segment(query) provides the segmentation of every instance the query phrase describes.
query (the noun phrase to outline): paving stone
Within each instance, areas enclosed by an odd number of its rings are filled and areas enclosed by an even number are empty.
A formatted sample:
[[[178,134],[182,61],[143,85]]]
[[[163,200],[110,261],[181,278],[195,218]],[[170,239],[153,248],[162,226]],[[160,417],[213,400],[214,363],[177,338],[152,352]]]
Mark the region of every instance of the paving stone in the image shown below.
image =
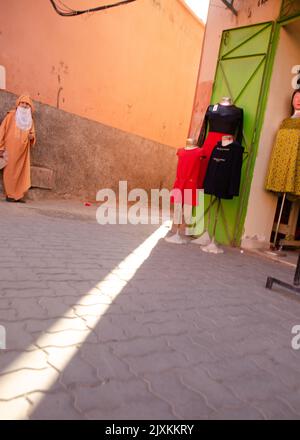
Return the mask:
[[[290,407],[290,409],[298,415],[298,420],[300,416],[300,387],[298,387],[298,390],[294,391],[290,391],[286,390],[277,394],[277,399],[279,400]]]
[[[85,413],[86,418],[90,420],[138,420],[147,420],[151,421],[156,420],[177,420],[177,417],[174,416],[168,404],[150,395],[143,399],[136,402],[132,400],[128,401],[127,404],[110,410],[108,415],[106,411],[94,409]]]
[[[78,350],[67,348],[61,348],[57,347],[53,348],[48,347],[46,350],[48,354],[47,358],[48,364],[49,364],[61,372],[60,377],[60,383],[68,387],[72,387],[76,384],[87,384],[91,386],[96,384],[100,381],[97,375],[97,370],[80,355]]]
[[[171,321],[171,322],[160,323],[159,325],[155,324],[150,324],[149,326],[151,330],[151,334],[154,336],[167,335],[178,335],[191,331],[192,333],[196,333],[196,328],[189,323],[180,321],[175,322]]]
[[[255,364],[248,360],[243,358],[232,358],[230,359],[225,359],[208,363],[203,364],[203,368],[212,379],[228,383],[232,380],[242,379],[244,376],[246,381],[247,375],[254,375],[257,373],[262,373],[263,371],[258,368]]]
[[[195,419],[204,419],[213,413],[214,408],[209,406],[205,398],[202,394],[187,387],[182,383],[176,373],[170,371],[166,372],[163,372],[159,374],[145,374],[145,379],[149,382],[151,391],[164,400],[170,403],[175,416],[179,418],[192,420]]]
[[[12,302],[12,307],[16,310],[18,319],[37,318],[44,318],[47,316],[46,312],[40,304],[39,306],[38,300],[35,298],[30,298],[22,299],[24,298],[19,298],[17,299],[13,299]]]
[[[75,409],[73,405],[73,400],[71,396],[65,392],[43,393],[38,392],[36,393],[31,393],[28,397],[29,400],[33,405],[36,409],[30,414],[30,419],[33,420],[85,420],[84,416]]]
[[[264,371],[258,371],[251,374],[246,374],[242,376],[238,377],[231,378],[226,380],[226,385],[234,394],[236,396],[245,402],[254,402],[263,401],[279,395],[288,389],[286,385],[282,384],[277,378],[268,373]]]
[[[54,318],[50,319],[34,319],[28,320],[27,318],[25,325],[25,329],[30,333],[36,333],[46,331],[50,328],[52,332],[66,330],[87,330],[86,324],[81,318],[75,317],[71,317],[69,318],[62,318],[58,320]]]
[[[204,362],[210,362],[216,359],[215,358],[213,352],[211,348],[207,348],[203,346],[201,347],[197,344],[193,343],[189,335],[176,335],[174,336],[166,336],[167,345],[174,350],[184,355],[187,360],[192,364]]]
[[[55,389],[61,387],[55,383],[59,377],[59,373],[54,369],[50,367],[40,370],[23,369],[18,371],[6,374],[4,376],[0,376],[0,400],[9,400],[26,395],[35,391],[47,391],[51,385]]]
[[[127,357],[126,360],[132,371],[133,371],[137,374],[160,372],[172,369],[172,368],[185,367],[189,364],[185,357],[181,354],[171,350],[165,350],[160,352],[148,354],[144,356],[134,357]]]
[[[2,322],[2,324],[7,321],[16,321],[17,317],[17,313],[16,310],[12,309],[6,310],[2,309],[1,311],[0,309],[0,322]]]
[[[49,318],[53,318],[68,317],[72,318],[77,317],[72,309],[62,302],[59,297],[55,297],[51,298],[41,298],[39,301],[39,305],[44,308],[45,311],[46,309],[47,315],[46,319]]]
[[[10,269],[6,268],[1,269],[1,278],[4,282],[7,281],[15,281],[13,280],[22,281],[39,281],[39,276],[32,270],[28,268],[24,267],[18,268],[19,267],[14,267]]]
[[[22,419],[24,420],[29,419],[29,413],[32,406],[26,398],[22,397],[23,398],[16,398],[10,401],[0,401],[0,420],[11,420]]]
[[[150,355],[153,353],[162,352],[168,349],[167,337],[140,337],[132,339],[110,343],[113,351],[118,356],[122,358],[129,357],[137,357],[141,356]]]
[[[46,353],[39,349],[35,349],[25,354],[26,356],[21,355],[20,351],[11,351],[5,350],[0,352],[0,376],[1,376],[10,372],[25,369],[43,369],[48,368],[47,359]]]
[[[255,403],[255,407],[263,414],[266,420],[299,420],[299,411],[298,415],[294,410],[289,404],[288,401],[282,400],[277,399],[279,398],[274,398],[274,399],[267,401]],[[299,409],[299,404],[298,407]]]
[[[293,369],[294,370],[298,371],[299,370],[300,360],[300,350],[296,351],[297,350],[291,350],[291,347],[286,347],[279,350],[278,349],[271,347],[266,353],[266,355],[276,363]]]
[[[110,381],[99,386],[95,387],[78,387],[72,391],[75,398],[75,407],[91,418],[110,419],[112,415],[122,418],[134,419],[143,417],[152,419],[162,417],[162,414],[170,415],[170,408],[168,404],[157,397],[149,391],[147,385],[141,380],[134,379],[125,382],[115,381]]]
[[[127,380],[133,377],[133,375],[130,371],[128,365],[120,357],[116,356],[108,346],[103,344],[92,344],[86,343],[81,347],[79,351],[82,358],[91,365],[97,370],[98,378],[102,381],[106,381],[111,379],[122,380]]]
[[[83,316],[86,321],[88,326],[93,329],[94,334],[97,335],[98,341],[101,343],[113,341],[123,340],[128,339],[123,329],[112,324],[109,316],[104,315],[104,316],[95,319],[92,316],[91,320],[89,317]]]
[[[264,416],[263,415],[258,409],[254,408],[249,405],[250,406],[242,406],[239,408],[230,409],[226,408],[223,409],[218,411],[209,417],[209,420],[264,420]]]
[[[235,352],[237,356],[245,356],[248,354],[257,354],[264,353],[269,350],[272,350],[280,346],[276,342],[276,338],[274,339],[267,335],[263,335],[259,338],[255,335],[248,334],[250,335],[247,338],[241,341],[237,342],[232,342],[231,347]]]
[[[261,369],[269,373],[275,377],[280,381],[285,384],[289,387],[296,390],[300,387],[300,371],[292,368],[290,366],[281,364],[272,358],[265,355],[251,355],[247,357],[252,361]]]
[[[189,337],[192,343],[192,344],[186,347],[185,351],[187,356],[193,356],[195,361],[199,358],[199,363],[205,362],[229,360],[236,360],[241,357],[232,347],[232,344],[226,344],[218,342],[216,340],[215,334],[208,331],[206,332],[200,332],[197,334],[190,334]],[[196,352],[198,350],[199,355],[198,358]],[[168,337],[171,342],[172,340]]]
[[[141,323],[137,322],[128,315],[119,318],[118,316],[111,316],[111,324],[115,329],[119,328],[120,331],[124,334],[126,339],[141,337],[150,337],[152,334],[151,325]],[[100,329],[102,326],[102,322],[100,322]]]
[[[80,289],[75,289],[73,285],[81,282],[79,281],[74,282],[70,281],[52,281],[52,280],[46,282],[48,286],[49,289],[53,290],[56,294],[57,296],[64,297],[71,296],[76,298],[80,297],[89,290],[89,289],[81,291]]]
[[[26,331],[24,322],[5,322],[6,336],[6,348],[9,350],[25,350],[35,342],[35,338],[30,333]]]
[[[78,330],[66,330],[60,331],[53,333],[44,333],[36,339],[36,343],[40,348],[55,347],[67,347],[75,345],[79,345],[83,344],[86,339],[88,338],[90,342],[97,342],[97,337],[88,330],[82,330],[76,329]]]
[[[186,386],[202,395],[205,401],[208,406],[215,409],[234,408],[239,408],[243,402],[234,395],[226,386],[226,382],[224,381],[211,379],[206,372],[204,372],[200,364],[191,368],[180,370],[180,374],[181,380]]]

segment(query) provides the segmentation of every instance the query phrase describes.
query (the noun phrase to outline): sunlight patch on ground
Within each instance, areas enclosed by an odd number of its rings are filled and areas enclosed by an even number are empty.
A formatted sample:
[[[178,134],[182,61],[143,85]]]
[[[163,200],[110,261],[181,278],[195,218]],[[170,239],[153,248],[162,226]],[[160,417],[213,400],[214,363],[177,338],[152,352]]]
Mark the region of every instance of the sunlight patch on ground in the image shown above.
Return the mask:
[[[44,398],[48,398],[42,392],[48,392],[59,378],[61,373],[76,354],[79,347],[84,343],[111,305],[147,259],[160,240],[165,237],[169,230],[170,222],[166,222],[161,226],[130,254],[101,281],[75,304],[52,326],[38,338],[34,345],[29,347],[12,363],[0,373],[0,404],[6,401],[6,405],[2,405],[0,419],[9,419],[16,420],[29,418]],[[87,306],[88,312],[88,325],[84,318],[74,316],[74,309]],[[30,394],[37,391],[41,391],[28,410],[28,404],[24,399],[24,404],[20,403],[17,397],[26,397],[30,400]],[[51,356],[47,363],[47,349],[51,346]],[[74,320],[77,321],[76,328],[70,329]],[[51,359],[55,359],[55,365],[51,364]],[[16,405],[11,404],[16,400]],[[73,315],[74,319],[70,319]]]

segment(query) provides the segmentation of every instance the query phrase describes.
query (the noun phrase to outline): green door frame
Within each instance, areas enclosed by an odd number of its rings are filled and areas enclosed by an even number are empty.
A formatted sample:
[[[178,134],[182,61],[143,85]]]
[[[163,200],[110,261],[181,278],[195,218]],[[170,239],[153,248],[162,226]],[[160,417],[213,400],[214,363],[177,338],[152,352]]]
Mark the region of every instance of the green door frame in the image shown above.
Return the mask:
[[[257,23],[240,27],[235,29],[252,28],[258,25],[265,26],[261,31],[271,25],[272,27],[266,58],[266,63],[264,69],[263,79],[260,87],[259,96],[259,104],[256,111],[255,119],[257,122],[249,140],[249,147],[245,172],[244,186],[241,189],[240,199],[233,230],[233,236],[230,244],[233,246],[239,246],[240,244],[246,217],[251,185],[254,169],[260,135],[263,124],[264,115],[265,113],[272,70],[272,64],[273,64],[276,52],[272,50],[274,40],[276,36],[276,31],[275,22],[270,21],[263,23]],[[218,56],[219,62],[222,58],[222,44],[227,32],[233,31],[234,29],[224,29]],[[213,84],[216,84],[218,71],[217,67]],[[214,89],[213,87],[212,97],[214,93]]]
[[[276,25],[273,24],[272,34],[270,39],[264,77],[261,85],[260,96],[260,104],[257,110],[256,119],[257,123],[250,142],[250,148],[247,165],[245,179],[245,187],[243,193],[241,194],[239,207],[234,230],[233,246],[239,246],[240,244],[247,213],[248,204],[251,186],[257,154],[259,141],[263,124],[268,98],[272,73],[272,67],[274,63],[276,52],[273,50],[276,39]]]
[[[239,246],[241,239],[246,218],[249,198],[257,154],[259,142],[264,121],[267,104],[269,96],[274,64],[280,38],[280,33],[283,26],[295,21],[300,20],[300,12],[290,17],[279,18],[274,23],[272,34],[270,41],[270,47],[268,57],[266,64],[264,79],[261,88],[261,103],[258,109],[257,116],[257,124],[251,140],[252,149],[251,153],[252,157],[249,157],[246,173],[245,183],[246,181],[245,189],[241,197],[234,233],[233,246]]]

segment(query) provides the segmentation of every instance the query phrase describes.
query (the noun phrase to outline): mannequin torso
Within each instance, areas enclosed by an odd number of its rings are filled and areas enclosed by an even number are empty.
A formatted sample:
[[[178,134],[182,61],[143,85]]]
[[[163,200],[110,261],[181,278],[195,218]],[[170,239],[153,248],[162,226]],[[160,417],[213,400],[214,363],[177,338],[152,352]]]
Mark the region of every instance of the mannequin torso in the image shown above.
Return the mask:
[[[241,143],[242,141],[243,117],[243,110],[239,108],[234,105],[228,103],[224,105],[220,103],[218,104],[209,106],[206,113],[205,118],[198,141],[198,146],[202,146],[204,142],[206,135],[207,129],[209,126],[209,132],[222,133],[227,134],[231,134],[236,137],[237,141]]]

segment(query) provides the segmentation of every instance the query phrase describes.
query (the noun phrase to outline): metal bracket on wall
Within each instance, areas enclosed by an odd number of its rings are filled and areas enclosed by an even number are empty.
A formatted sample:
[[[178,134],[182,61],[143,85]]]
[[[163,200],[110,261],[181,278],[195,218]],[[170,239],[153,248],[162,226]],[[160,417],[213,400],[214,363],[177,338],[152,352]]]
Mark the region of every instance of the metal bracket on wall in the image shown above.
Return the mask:
[[[221,0],[232,13],[237,16],[238,14],[237,10],[235,9],[233,4],[234,2],[234,0]]]

